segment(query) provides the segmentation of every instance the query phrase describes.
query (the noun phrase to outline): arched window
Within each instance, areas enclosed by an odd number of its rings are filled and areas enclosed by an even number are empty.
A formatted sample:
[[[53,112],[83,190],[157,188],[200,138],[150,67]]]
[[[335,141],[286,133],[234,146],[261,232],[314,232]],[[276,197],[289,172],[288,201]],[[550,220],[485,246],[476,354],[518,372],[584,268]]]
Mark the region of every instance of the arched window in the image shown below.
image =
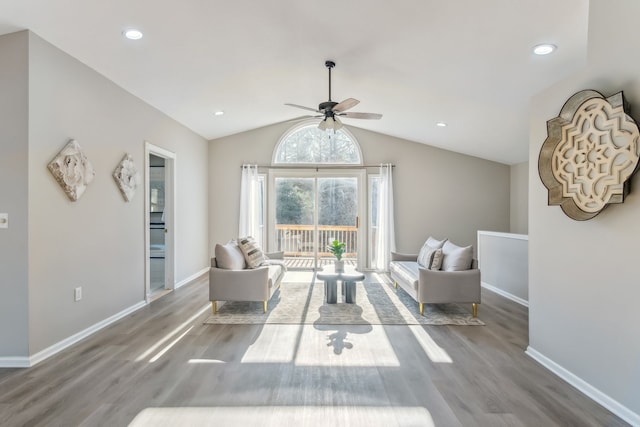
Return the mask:
[[[316,122],[312,123],[307,122],[291,129],[285,133],[274,151],[273,165],[283,164],[294,165],[312,164],[361,165],[362,159],[360,148],[352,134],[344,128],[336,131],[325,131],[318,129]]]

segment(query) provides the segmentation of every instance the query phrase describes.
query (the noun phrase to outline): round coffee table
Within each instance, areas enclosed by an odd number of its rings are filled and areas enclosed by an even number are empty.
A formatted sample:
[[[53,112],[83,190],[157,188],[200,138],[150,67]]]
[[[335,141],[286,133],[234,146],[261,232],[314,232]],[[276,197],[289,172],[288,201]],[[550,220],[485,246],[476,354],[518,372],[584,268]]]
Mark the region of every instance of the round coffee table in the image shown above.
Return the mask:
[[[329,304],[335,304],[337,301],[337,282],[342,281],[342,291],[344,303],[355,303],[356,297],[356,281],[363,281],[365,277],[363,273],[359,272],[352,268],[346,268],[344,272],[336,272],[333,266],[323,268],[322,271],[318,272],[316,278],[324,281],[325,302]]]

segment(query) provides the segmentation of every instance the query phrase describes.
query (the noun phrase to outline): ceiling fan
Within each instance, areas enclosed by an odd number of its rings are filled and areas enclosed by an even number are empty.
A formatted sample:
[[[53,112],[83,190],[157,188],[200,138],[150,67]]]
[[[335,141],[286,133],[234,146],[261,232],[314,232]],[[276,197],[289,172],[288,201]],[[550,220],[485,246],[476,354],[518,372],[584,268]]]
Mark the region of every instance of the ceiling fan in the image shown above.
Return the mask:
[[[353,98],[348,98],[339,103],[331,100],[331,71],[336,65],[334,61],[327,60],[325,63],[329,73],[329,100],[325,102],[320,103],[317,109],[289,103],[284,104],[287,105],[321,114],[313,117],[324,117],[318,127],[322,130],[330,129],[337,130],[343,127],[342,123],[339,119],[339,117],[362,119],[380,119],[382,114],[373,113],[345,112],[361,102]]]

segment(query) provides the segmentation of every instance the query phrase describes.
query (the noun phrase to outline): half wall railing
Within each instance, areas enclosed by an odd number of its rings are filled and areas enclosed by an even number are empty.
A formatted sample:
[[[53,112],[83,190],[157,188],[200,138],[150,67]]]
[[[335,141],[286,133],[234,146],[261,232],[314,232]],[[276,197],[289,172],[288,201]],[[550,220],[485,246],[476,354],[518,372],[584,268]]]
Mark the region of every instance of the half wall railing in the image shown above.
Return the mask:
[[[278,224],[276,227],[276,235],[277,247],[279,251],[284,251],[285,257],[306,256],[314,256],[314,246],[315,227],[312,225],[298,225]],[[318,256],[323,257],[327,257],[334,256],[327,250],[327,246],[335,239],[346,244],[344,258],[355,257],[357,253],[357,226],[318,225],[317,229],[318,233]]]

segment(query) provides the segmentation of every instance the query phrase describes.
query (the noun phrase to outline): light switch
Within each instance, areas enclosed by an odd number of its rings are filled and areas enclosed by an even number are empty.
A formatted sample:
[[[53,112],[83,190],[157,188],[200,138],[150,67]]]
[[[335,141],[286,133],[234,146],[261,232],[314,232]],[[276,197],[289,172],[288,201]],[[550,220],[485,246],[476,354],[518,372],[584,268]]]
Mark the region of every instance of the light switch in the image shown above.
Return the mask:
[[[0,228],[8,228],[9,221],[8,214],[9,213],[0,213]]]

